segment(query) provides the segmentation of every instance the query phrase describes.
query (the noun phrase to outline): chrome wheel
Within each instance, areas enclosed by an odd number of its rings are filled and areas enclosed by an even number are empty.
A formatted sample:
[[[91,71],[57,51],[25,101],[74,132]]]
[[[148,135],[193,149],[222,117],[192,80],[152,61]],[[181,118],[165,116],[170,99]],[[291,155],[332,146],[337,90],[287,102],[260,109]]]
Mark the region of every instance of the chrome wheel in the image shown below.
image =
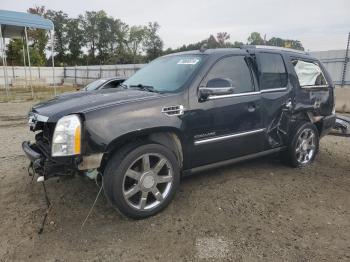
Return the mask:
[[[295,151],[297,161],[301,164],[305,164],[312,160],[316,150],[316,135],[312,129],[308,128],[305,128],[301,133],[298,138]]]
[[[128,205],[138,210],[148,210],[156,207],[164,201],[170,193],[173,181],[173,175],[174,173],[173,168],[169,160],[161,154],[151,153],[147,154],[144,154],[132,163],[127,170],[124,176],[122,193]]]

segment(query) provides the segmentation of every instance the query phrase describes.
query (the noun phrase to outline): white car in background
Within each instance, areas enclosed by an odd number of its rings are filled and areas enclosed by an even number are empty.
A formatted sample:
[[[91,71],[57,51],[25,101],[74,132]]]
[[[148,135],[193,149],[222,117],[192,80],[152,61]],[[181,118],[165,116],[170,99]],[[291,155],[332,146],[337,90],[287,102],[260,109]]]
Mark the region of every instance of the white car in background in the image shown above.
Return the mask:
[[[104,78],[98,79],[88,84],[88,85],[81,89],[83,91],[88,91],[105,89],[112,88],[117,88],[122,83],[126,80],[126,78],[116,77],[112,77],[110,78]]]

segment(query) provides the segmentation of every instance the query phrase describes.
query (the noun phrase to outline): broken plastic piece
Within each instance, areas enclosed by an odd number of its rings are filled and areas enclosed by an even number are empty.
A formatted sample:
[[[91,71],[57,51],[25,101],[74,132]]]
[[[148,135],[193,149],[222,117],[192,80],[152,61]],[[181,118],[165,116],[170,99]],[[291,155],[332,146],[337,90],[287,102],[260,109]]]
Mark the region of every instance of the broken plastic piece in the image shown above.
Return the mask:
[[[37,178],[37,182],[44,182],[45,179],[44,176],[40,176]]]
[[[336,133],[334,134],[349,136],[350,134],[350,118],[342,115],[337,115],[337,116],[334,128],[332,133]]]

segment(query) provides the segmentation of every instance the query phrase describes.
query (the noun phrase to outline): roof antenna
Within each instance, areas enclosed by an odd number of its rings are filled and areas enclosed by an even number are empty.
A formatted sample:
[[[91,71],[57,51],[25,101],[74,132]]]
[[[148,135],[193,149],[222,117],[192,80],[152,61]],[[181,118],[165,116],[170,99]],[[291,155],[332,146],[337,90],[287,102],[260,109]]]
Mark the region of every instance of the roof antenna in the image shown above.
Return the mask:
[[[201,53],[205,52],[208,48],[208,46],[205,42],[200,48],[199,50]]]

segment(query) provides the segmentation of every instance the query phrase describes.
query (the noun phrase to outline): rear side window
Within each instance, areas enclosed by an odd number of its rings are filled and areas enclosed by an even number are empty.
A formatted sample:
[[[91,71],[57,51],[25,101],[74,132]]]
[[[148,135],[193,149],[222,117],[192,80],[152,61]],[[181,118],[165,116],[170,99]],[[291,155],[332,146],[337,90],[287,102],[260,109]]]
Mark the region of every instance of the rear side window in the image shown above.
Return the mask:
[[[303,88],[312,88],[323,87],[327,87],[327,83],[322,71],[319,65],[313,62],[311,62],[295,59],[297,60],[292,60],[293,65],[299,81],[300,86]]]
[[[260,57],[260,73],[261,71],[260,80],[260,89],[264,90],[265,89],[269,89],[282,88],[287,86],[287,74],[285,66],[283,60],[282,56],[279,54],[265,53],[261,53],[259,57]]]
[[[251,73],[244,56],[230,56],[232,57],[227,57],[220,60],[214,65],[208,74],[204,81],[203,86],[209,87],[211,88],[220,87],[222,86],[216,86],[215,82],[216,83],[224,82],[219,80],[223,80],[227,83],[230,83],[230,86],[234,87],[234,93],[243,93],[250,92],[254,91],[254,86],[252,80]]]

